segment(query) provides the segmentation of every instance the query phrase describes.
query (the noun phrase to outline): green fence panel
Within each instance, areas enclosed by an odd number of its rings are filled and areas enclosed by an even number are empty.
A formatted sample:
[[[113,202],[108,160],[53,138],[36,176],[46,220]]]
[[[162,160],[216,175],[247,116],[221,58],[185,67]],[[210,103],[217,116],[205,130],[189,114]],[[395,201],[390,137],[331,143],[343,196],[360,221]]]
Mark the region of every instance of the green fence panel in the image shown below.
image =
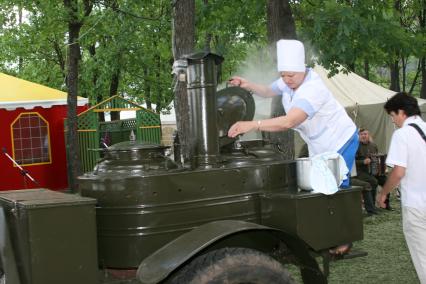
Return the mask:
[[[138,129],[137,136],[139,140],[154,143],[161,143],[161,125],[160,116],[154,113],[149,111],[144,111],[146,112],[141,112],[137,113],[136,118],[136,123],[141,126]]]
[[[78,114],[78,132],[79,138],[80,156],[83,172],[87,172],[92,171],[94,167],[103,154],[100,149],[106,145],[108,146],[125,141],[129,141],[132,131],[138,141],[142,141],[159,144],[161,143],[161,126],[160,115],[148,110],[133,102],[116,95],[94,106],[82,113]],[[115,121],[99,122],[99,112],[120,112],[122,111],[136,111],[136,118],[124,119]]]
[[[100,158],[100,150],[99,152],[100,147],[99,143],[97,143],[99,135],[97,131],[79,131],[79,139],[80,157],[82,169],[83,173],[88,172],[93,170],[97,162]]]

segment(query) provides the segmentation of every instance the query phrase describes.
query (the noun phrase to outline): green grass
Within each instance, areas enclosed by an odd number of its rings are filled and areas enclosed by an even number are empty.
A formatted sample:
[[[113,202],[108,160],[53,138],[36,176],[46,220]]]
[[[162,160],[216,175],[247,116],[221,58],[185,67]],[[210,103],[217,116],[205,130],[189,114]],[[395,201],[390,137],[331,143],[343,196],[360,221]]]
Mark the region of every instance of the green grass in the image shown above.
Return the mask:
[[[349,284],[353,283],[372,284],[380,283],[411,284],[419,283],[402,231],[401,212],[400,202],[392,195],[391,204],[396,211],[379,210],[381,214],[364,218],[364,239],[354,243],[353,250],[360,250],[368,252],[368,256],[332,262],[330,268],[329,284]],[[301,283],[300,276],[295,274],[295,279],[297,283]],[[290,270],[292,275],[294,271],[292,267]]]

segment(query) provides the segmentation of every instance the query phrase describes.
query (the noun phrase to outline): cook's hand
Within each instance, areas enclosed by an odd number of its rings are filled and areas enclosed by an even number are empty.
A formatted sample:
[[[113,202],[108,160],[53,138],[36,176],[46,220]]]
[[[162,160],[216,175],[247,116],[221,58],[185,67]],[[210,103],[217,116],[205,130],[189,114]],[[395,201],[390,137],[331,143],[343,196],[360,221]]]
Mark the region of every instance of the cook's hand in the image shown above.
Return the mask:
[[[369,165],[371,163],[371,159],[370,158],[366,158],[364,161],[365,166],[366,165]]]
[[[236,137],[238,135],[246,133],[252,130],[253,130],[257,129],[257,125],[256,121],[239,121],[232,125],[228,132],[228,136],[232,138]]]
[[[379,193],[378,195],[377,193],[376,201],[377,205],[381,208],[386,208],[385,199],[386,201],[386,194]]]
[[[244,78],[238,76],[234,76],[227,82],[230,84],[234,86],[238,86],[242,88],[248,88],[249,81]]]

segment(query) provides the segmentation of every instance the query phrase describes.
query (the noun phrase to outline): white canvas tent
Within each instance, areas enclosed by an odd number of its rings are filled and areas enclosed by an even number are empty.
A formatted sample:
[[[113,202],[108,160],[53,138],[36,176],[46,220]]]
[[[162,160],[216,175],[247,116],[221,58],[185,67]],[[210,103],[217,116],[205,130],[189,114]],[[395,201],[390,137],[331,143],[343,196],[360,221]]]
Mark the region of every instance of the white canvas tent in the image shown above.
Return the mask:
[[[339,73],[328,79],[328,71],[321,66],[316,66],[314,69],[321,77],[326,85],[338,101],[347,111],[350,116],[358,127],[362,127],[368,129],[378,147],[380,152],[387,152],[392,134],[394,130],[394,126],[383,107],[387,100],[395,94],[395,92],[375,84],[363,78],[352,72],[347,74]]]
[[[321,66],[316,66],[314,69],[321,77],[335,97],[345,108],[358,127],[363,127],[369,130],[374,140],[377,144],[380,152],[386,153],[389,147],[391,137],[394,130],[394,126],[383,107],[387,100],[395,94],[395,92],[375,84],[361,77],[354,73],[347,73],[349,74],[340,73],[328,78],[328,71]],[[419,104],[422,110],[422,113],[426,114],[426,101],[419,99]]]

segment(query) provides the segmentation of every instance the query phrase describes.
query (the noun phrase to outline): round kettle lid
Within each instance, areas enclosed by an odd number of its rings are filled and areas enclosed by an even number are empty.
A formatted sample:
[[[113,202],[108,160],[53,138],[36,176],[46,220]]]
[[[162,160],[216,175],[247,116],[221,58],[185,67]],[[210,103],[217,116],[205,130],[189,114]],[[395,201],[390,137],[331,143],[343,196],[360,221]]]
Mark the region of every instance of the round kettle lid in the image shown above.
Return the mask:
[[[221,145],[226,144],[231,142],[235,140],[234,138],[228,138],[227,133],[229,129],[235,122],[240,121],[249,121],[253,119],[255,111],[255,103],[253,98],[250,92],[242,88],[234,86],[235,87],[228,87],[221,90],[216,93],[217,101],[217,123],[219,134],[221,141]]]

